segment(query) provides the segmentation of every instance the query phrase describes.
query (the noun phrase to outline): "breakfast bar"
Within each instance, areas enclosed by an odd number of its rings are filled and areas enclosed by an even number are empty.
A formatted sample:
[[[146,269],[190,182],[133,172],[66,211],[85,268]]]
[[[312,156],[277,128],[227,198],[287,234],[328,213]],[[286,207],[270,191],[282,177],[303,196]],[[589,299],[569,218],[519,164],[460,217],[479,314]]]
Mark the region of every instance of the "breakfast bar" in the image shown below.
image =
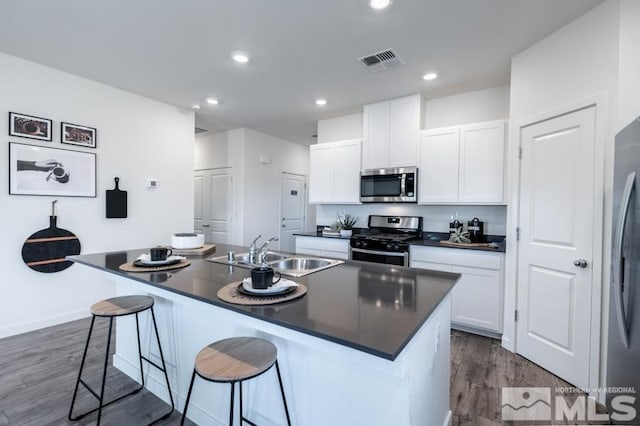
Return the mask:
[[[124,272],[118,266],[133,261],[146,250],[130,250],[70,257],[76,263],[104,271],[115,282],[117,296],[138,294],[154,296],[157,321],[172,390],[177,408],[183,410],[196,353],[208,344],[228,337],[248,336],[264,338],[276,345],[292,423],[298,425],[356,424],[379,425],[445,425],[449,423],[450,293],[460,275],[361,262],[347,262],[301,277],[288,277],[308,289],[303,297],[286,302],[262,306],[250,306],[227,303],[217,296],[219,289],[250,276],[250,269],[208,261],[202,257],[188,257],[190,265],[185,268],[159,272]],[[275,371],[270,371],[245,385],[244,413],[258,424],[285,424]],[[201,425],[226,423],[229,403],[228,388],[214,383],[200,383],[189,404],[188,418]],[[118,319],[114,366],[138,381],[140,377],[135,328],[123,323],[133,319],[125,317]],[[141,316],[142,352],[150,351],[153,362],[160,359],[152,334],[150,319]],[[168,401],[163,374],[145,368],[146,386],[151,392]],[[228,251],[243,252],[243,247],[218,244],[214,256],[224,255]]]

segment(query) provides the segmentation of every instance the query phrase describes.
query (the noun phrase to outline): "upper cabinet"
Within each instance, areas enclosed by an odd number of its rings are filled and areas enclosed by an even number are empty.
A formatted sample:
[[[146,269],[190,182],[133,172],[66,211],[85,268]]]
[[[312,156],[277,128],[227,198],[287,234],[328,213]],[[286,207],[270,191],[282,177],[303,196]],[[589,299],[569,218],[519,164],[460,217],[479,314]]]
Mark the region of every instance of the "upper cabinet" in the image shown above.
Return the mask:
[[[466,204],[500,204],[504,202],[505,120],[423,131],[420,142],[418,160],[419,176],[419,203],[424,204],[438,203],[445,204],[457,203]]]
[[[361,140],[355,140],[310,145],[309,198],[309,203],[320,204],[360,204],[360,190]]]
[[[364,106],[362,161],[362,170],[370,169],[392,167],[416,166],[416,157],[418,142],[420,137],[421,107],[422,100],[420,95],[415,95],[377,103]]]

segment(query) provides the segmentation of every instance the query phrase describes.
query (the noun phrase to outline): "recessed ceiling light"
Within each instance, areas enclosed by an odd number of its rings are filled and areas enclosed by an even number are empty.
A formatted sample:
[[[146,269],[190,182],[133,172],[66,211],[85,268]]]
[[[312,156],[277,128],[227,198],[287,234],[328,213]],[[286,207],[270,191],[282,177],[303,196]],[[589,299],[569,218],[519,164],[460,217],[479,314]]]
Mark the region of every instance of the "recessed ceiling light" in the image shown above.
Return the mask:
[[[233,52],[232,52],[231,56],[233,60],[239,63],[246,63],[250,60],[248,54],[242,51],[235,51]]]
[[[373,9],[379,10],[387,8],[390,4],[391,4],[392,0],[369,0],[369,6]]]
[[[201,108],[199,104],[195,103],[192,103],[191,106],[191,108],[195,110],[199,110]]]
[[[325,99],[318,99],[315,101],[316,105],[321,106],[323,106],[327,104],[327,100]]]
[[[213,105],[218,105],[219,103],[219,101],[217,99],[213,98],[207,98],[206,101],[208,104]]]
[[[431,72],[423,75],[423,79],[426,80],[433,80],[437,78],[438,77],[437,73],[433,72]]]

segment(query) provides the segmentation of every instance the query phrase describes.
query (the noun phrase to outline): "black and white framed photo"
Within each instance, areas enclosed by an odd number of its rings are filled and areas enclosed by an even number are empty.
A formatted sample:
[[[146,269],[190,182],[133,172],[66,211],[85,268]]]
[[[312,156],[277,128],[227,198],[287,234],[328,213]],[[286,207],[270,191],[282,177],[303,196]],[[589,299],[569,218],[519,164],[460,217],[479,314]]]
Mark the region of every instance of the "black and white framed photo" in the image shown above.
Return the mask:
[[[94,148],[96,148],[97,138],[97,130],[94,128],[63,122],[61,124],[61,142],[64,144],[68,144]]]
[[[9,135],[14,136],[40,140],[45,141],[52,141],[52,120],[13,112],[9,112]]]
[[[96,155],[91,153],[9,142],[9,193],[17,195],[38,195],[84,197],[96,197]]]

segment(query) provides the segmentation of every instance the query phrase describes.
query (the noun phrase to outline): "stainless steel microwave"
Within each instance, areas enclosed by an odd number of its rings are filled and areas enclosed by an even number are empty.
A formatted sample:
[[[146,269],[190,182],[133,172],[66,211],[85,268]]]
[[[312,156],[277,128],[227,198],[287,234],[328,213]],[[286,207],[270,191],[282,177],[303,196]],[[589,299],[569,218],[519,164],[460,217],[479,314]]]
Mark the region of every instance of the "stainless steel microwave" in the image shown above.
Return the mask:
[[[417,203],[417,175],[418,171],[416,167],[405,167],[403,168],[391,168],[366,170],[361,172],[360,201],[364,203],[371,203],[375,202],[384,203]]]

